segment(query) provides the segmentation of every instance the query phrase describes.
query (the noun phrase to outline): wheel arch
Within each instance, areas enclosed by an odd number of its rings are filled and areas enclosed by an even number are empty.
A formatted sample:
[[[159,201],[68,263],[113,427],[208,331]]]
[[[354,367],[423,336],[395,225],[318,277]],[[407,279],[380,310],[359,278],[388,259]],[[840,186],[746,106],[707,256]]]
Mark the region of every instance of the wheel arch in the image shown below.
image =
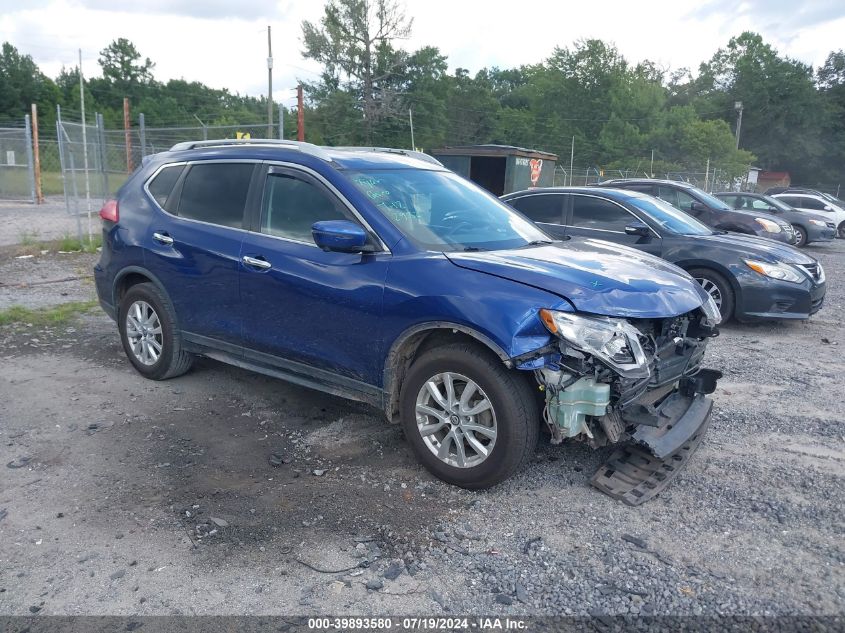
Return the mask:
[[[680,261],[673,263],[687,272],[692,269],[706,269],[719,274],[727,280],[731,287],[738,302],[742,294],[741,287],[733,273],[725,266],[713,260],[705,260],[689,259]]]
[[[386,358],[383,373],[383,408],[387,418],[392,423],[398,422],[400,389],[407,371],[419,352],[452,342],[467,341],[492,353],[501,360],[506,367],[511,368],[510,357],[505,350],[488,336],[469,326],[451,322],[439,321],[419,324],[408,328],[397,337],[392,344]]]

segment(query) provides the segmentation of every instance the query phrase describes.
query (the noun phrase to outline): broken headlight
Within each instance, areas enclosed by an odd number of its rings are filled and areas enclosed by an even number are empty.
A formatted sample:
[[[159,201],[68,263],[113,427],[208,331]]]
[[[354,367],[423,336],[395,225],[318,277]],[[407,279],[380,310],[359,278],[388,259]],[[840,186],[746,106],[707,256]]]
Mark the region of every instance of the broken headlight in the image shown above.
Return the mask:
[[[706,318],[708,325],[715,326],[722,322],[722,318],[720,310],[712,296],[708,293],[707,298],[701,307],[702,310]]]
[[[633,378],[646,377],[650,375],[650,367],[639,339],[639,331],[627,321],[609,317],[587,317],[564,312],[543,309],[539,311],[541,319],[548,330],[564,340],[575,349],[590,354],[622,375]]]

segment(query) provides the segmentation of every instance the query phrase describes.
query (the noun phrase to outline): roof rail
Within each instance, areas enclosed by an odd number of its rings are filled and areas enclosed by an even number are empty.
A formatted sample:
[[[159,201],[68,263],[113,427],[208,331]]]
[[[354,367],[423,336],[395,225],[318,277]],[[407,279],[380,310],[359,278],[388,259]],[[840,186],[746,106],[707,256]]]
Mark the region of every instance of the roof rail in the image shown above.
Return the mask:
[[[433,156],[417,151],[398,148],[372,147],[356,146],[339,146],[326,148],[327,149],[342,151],[355,151],[392,154],[397,154],[413,158],[442,167],[444,165]]]
[[[331,157],[325,149],[310,143],[289,140],[273,139],[217,139],[215,140],[191,141],[177,143],[170,148],[170,151],[180,151],[207,148],[235,146],[253,146],[258,145],[272,147],[283,147],[289,149],[294,149],[327,161],[332,161]]]

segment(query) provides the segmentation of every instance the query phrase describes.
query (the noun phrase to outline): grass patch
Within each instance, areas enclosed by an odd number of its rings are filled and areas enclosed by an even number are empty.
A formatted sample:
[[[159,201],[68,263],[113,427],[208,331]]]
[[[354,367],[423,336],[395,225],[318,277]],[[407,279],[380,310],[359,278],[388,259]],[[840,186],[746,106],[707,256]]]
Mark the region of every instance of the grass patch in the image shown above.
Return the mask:
[[[16,305],[0,312],[0,326],[18,323],[29,324],[36,326],[53,326],[60,325],[90,310],[99,303],[95,300],[71,302],[49,307],[34,309]]]
[[[38,243],[39,232],[35,231],[24,231],[20,236],[20,244],[24,246],[32,246]]]
[[[18,244],[8,248],[10,256],[31,255],[39,255],[42,250],[53,252],[57,251],[95,253],[102,245],[102,232],[93,234],[93,239],[89,241],[86,235],[81,241],[78,238],[67,235],[59,239],[53,240],[37,241],[37,234],[31,234],[31,239],[24,240],[25,234],[22,237],[22,241]]]
[[[79,251],[91,253],[95,252],[98,248],[102,246],[102,234],[95,234],[90,241],[85,237],[81,240],[75,237],[68,235],[63,236],[58,242],[57,249],[63,251]]]

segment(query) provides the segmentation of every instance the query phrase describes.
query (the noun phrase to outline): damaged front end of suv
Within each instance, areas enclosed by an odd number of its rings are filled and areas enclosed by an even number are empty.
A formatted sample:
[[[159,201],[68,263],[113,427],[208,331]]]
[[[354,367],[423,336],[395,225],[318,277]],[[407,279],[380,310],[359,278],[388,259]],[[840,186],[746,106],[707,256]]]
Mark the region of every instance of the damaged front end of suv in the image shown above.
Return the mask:
[[[516,368],[533,371],[545,398],[543,414],[553,444],[568,439],[584,441],[594,448],[610,445],[620,446],[593,477],[592,483],[607,494],[633,506],[642,503],[662,491],[696,448],[709,422],[713,402],[706,396],[714,391],[721,372],[701,367],[708,339],[718,335],[719,309],[709,297],[697,310],[669,318],[631,319],[582,314],[544,309],[540,311],[540,319],[554,338],[550,345],[515,360]]]

